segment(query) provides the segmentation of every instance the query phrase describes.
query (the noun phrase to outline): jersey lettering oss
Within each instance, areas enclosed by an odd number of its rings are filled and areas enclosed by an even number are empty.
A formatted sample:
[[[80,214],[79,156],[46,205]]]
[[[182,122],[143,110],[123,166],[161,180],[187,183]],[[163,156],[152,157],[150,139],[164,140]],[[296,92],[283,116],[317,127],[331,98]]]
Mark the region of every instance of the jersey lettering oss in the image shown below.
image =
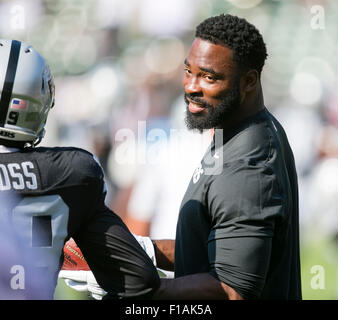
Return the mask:
[[[22,190],[26,188],[32,190],[38,189],[36,174],[31,170],[35,168],[34,167],[33,163],[29,161],[25,162],[19,163],[0,164],[0,191],[5,191],[13,189],[18,190]]]
[[[1,130],[0,131],[0,136],[1,136],[13,139],[15,138],[15,134],[13,133]]]

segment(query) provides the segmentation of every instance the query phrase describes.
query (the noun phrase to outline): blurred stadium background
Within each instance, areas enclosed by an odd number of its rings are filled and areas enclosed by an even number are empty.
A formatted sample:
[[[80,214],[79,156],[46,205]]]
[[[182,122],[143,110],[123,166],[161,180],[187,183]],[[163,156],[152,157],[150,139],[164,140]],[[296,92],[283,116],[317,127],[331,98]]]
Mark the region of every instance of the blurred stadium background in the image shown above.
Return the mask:
[[[156,178],[148,178],[146,186],[136,187],[140,176],[146,171],[157,173],[158,166],[145,169],[148,163],[133,153],[133,147],[165,140],[161,132],[169,134],[171,128],[182,128],[181,116],[184,109],[182,94],[183,61],[193,39],[195,26],[206,17],[222,13],[231,13],[245,18],[257,26],[265,39],[269,56],[262,74],[263,89],[266,105],[278,118],[284,126],[294,151],[299,177],[303,299],[338,299],[338,293],[338,73],[338,2],[334,0],[175,0],[168,1],[144,0],[1,0],[0,5],[0,38],[13,38],[30,43],[48,60],[55,76],[56,90],[56,106],[50,113],[44,145],[76,146],[88,149],[98,156],[105,171],[108,189],[107,204],[126,220],[132,208],[143,207],[155,212],[155,204],[159,201],[151,190],[158,191]],[[133,213],[134,220],[147,220],[148,229],[132,229],[145,234],[169,236],[163,231],[149,228],[150,223],[157,218],[156,213],[145,215]],[[69,290],[60,280],[54,299],[89,299],[86,295]],[[136,143],[125,149],[126,161],[118,161],[117,152],[122,145],[126,146],[126,137],[130,132],[135,134]],[[187,175],[191,176],[195,164],[188,164]],[[186,186],[186,181],[177,181],[176,185]],[[165,196],[170,200],[169,189]],[[140,189],[134,197],[134,189]],[[146,135],[151,132],[152,139]],[[183,155],[177,151],[177,157]]]

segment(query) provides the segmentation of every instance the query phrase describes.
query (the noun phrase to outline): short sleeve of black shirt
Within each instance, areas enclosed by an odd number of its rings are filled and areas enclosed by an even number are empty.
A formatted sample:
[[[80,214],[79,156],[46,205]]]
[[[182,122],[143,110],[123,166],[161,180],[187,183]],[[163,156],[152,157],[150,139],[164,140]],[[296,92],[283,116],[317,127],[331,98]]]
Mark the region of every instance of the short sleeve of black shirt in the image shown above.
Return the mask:
[[[208,197],[209,206],[208,210],[212,215],[212,223],[213,227],[208,240],[208,251],[211,273],[217,278],[235,289],[244,298],[254,298],[263,288],[270,256],[271,242],[274,232],[275,218],[282,214],[282,204],[280,190],[274,174],[269,166],[253,166],[240,162],[236,162],[225,168],[221,175],[215,177],[209,188]]]

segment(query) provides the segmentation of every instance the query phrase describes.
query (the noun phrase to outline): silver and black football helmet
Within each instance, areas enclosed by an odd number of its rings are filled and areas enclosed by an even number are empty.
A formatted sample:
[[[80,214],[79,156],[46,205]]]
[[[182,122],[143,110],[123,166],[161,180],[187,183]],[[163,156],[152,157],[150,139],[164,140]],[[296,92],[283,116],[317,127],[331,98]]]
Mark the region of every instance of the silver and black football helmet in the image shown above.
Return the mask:
[[[14,40],[0,40],[0,139],[15,141],[22,143],[25,142],[30,145],[34,146],[38,144],[44,136],[47,117],[50,110],[54,105],[54,101],[55,93],[53,77],[48,65],[42,56],[32,47],[26,43]]]

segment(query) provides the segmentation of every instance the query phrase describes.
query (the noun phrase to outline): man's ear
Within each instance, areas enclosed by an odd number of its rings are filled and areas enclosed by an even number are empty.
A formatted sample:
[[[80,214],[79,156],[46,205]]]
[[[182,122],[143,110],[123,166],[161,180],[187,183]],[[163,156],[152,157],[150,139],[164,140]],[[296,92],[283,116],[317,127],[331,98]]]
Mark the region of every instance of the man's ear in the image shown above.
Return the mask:
[[[249,94],[253,91],[254,91],[258,84],[259,80],[259,75],[257,71],[255,70],[249,70],[249,71],[241,75],[240,80],[240,87],[241,101],[242,103],[245,99],[247,94]]]
[[[242,88],[243,92],[248,93],[252,92],[256,87],[259,81],[259,75],[257,71],[255,70],[250,70],[244,74],[241,78],[242,84]]]

